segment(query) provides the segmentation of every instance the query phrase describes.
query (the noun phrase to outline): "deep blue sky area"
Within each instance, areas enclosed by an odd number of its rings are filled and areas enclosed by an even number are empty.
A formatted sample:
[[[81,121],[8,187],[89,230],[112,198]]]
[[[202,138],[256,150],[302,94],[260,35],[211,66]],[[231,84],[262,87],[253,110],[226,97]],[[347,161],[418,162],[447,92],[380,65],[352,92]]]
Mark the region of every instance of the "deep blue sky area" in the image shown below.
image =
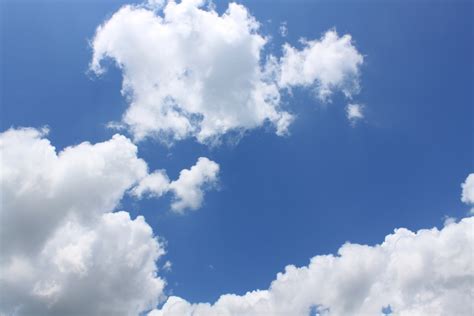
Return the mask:
[[[277,137],[271,129],[263,128],[250,131],[238,144],[209,148],[190,140],[180,142],[169,148],[149,140],[139,143],[139,155],[146,160],[151,169],[166,169],[173,180],[181,169],[192,166],[198,157],[205,156],[221,164],[220,190],[207,193],[203,208],[182,216],[171,213],[167,199],[138,201],[126,197],[121,206],[135,215],[143,214],[156,233],[167,241],[167,259],[173,263],[173,269],[164,275],[168,282],[168,291],[192,301],[213,301],[222,293],[244,293],[249,290],[265,288],[287,264],[306,265],[313,255],[334,253],[346,241],[372,244],[379,243],[397,227],[406,227],[413,230],[441,226],[445,215],[460,218],[466,215],[468,208],[460,202],[460,185],[474,168],[474,26],[473,1],[246,1],[242,2],[262,25],[262,33],[273,36],[267,49],[278,57],[281,53],[280,48],[285,41],[299,48],[298,38],[316,39],[333,26],[340,34],[351,33],[357,49],[365,56],[361,79],[362,90],[355,100],[366,105],[366,118],[352,127],[345,117],[343,98],[336,96],[331,104],[323,106],[306,90],[295,90],[293,98],[285,98],[284,102],[297,117],[287,137]],[[1,131],[13,126],[51,127],[49,138],[58,150],[87,140],[93,142],[108,140],[114,132],[105,127],[106,123],[120,118],[127,105],[120,93],[121,73],[111,65],[105,76],[98,78],[87,71],[92,52],[89,44],[96,27],[127,1],[46,1],[0,0],[0,56]],[[277,31],[282,21],[287,22],[288,36],[283,39]],[[216,1],[217,10],[222,13],[227,6],[226,2]]]

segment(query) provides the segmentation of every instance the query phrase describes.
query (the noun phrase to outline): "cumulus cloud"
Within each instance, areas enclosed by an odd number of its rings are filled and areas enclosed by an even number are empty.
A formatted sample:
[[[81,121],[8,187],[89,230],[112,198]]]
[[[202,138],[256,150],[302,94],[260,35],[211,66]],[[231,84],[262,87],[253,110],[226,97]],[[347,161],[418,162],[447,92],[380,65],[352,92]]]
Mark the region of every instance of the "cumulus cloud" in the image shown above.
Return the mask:
[[[291,120],[291,115],[280,109],[279,102],[280,96],[277,86],[266,77],[261,65],[261,51],[267,40],[258,33],[259,24],[242,5],[231,3],[224,14],[219,15],[213,10],[201,9],[205,1],[185,0],[179,3],[168,2],[162,11],[163,15],[143,7],[125,6],[117,12],[97,30],[93,43],[93,57],[90,69],[99,74],[104,71],[101,63],[104,58],[112,58],[123,71],[123,92],[130,97],[130,105],[122,119],[138,140],[150,135],[177,140],[194,136],[201,142],[211,142],[228,131],[251,129],[268,122],[274,125],[280,134],[286,133],[287,121]]]
[[[303,41],[303,49],[299,50],[286,43],[281,60],[270,54],[265,55],[264,48],[269,39],[259,32],[259,23],[242,5],[231,3],[225,13],[219,15],[211,5],[204,9],[205,0],[184,0],[179,3],[172,1],[153,9],[151,3],[163,1],[151,1],[148,6],[124,6],[98,28],[92,42],[93,54],[90,69],[100,75],[105,71],[103,64],[104,59],[113,59],[124,75],[122,92],[129,99],[129,106],[119,124],[129,129],[137,141],[147,137],[154,137],[166,142],[195,137],[200,143],[217,144],[223,135],[234,132],[240,135],[244,131],[268,124],[273,125],[277,135],[285,135],[294,118],[292,114],[282,109],[280,90],[298,86],[312,88],[321,100],[328,101],[332,92],[341,91],[348,97],[359,90],[359,67],[364,60],[354,46],[349,35],[339,37],[335,31],[328,31],[321,40]]]
[[[346,108],[346,115],[348,120],[353,124],[354,124],[359,120],[364,118],[363,110],[363,106],[359,104],[348,104]]]
[[[121,199],[124,192],[147,174],[147,164],[141,159],[137,158],[137,147],[126,138],[116,134],[111,140],[93,145],[87,142],[66,148],[57,154],[55,149],[45,137],[44,132],[34,129],[16,129],[12,129],[0,134],[1,161],[0,182],[2,197],[1,217],[4,224],[0,232],[0,242],[2,246],[2,254],[27,254],[38,250],[50,236],[52,229],[69,215],[73,216],[84,222],[92,222],[103,213],[112,211]]]
[[[132,194],[139,198],[146,196],[158,197],[168,192],[174,193],[174,200],[171,206],[172,210],[181,214],[186,209],[196,210],[201,207],[204,196],[204,191],[208,188],[216,184],[219,171],[219,165],[205,157],[200,157],[194,166],[189,169],[182,170],[178,179],[171,182],[165,172],[161,170],[150,174],[141,180],[139,184],[132,190]]]
[[[279,81],[280,86],[285,87],[299,86],[312,88],[320,100],[325,101],[329,100],[334,91],[342,91],[349,99],[353,95],[359,92],[360,86],[359,82],[360,68],[363,62],[363,57],[352,43],[352,38],[349,34],[339,37],[335,30],[331,30],[326,32],[320,40],[301,40],[303,47],[300,51],[288,44],[283,45],[284,52],[281,61],[281,75]]]
[[[105,142],[94,144],[86,142],[66,148],[58,153],[46,138],[44,131],[29,128],[8,130],[0,135],[1,162],[0,179],[2,201],[0,212],[1,219],[0,300],[0,312],[11,315],[90,315],[135,314],[154,307],[161,298],[165,282],[157,276],[156,260],[165,253],[163,246],[154,236],[151,228],[141,216],[132,220],[127,212],[112,213],[127,190],[148,173],[146,163],[137,157],[137,147],[124,137],[117,135]]]
[[[346,243],[339,250],[337,255],[324,255],[312,257],[309,266],[297,267],[288,265],[283,273],[279,273],[268,289],[249,292],[242,296],[231,294],[223,295],[213,304],[206,303],[194,304],[175,296],[170,297],[160,310],[151,311],[150,316],[193,315],[308,315],[312,312],[318,312],[322,315],[380,315],[384,311],[391,310],[394,315],[471,315],[473,311],[473,298],[474,267],[472,263],[472,254],[474,243],[474,217],[462,219],[459,223],[451,223],[440,230],[436,228],[414,232],[401,228],[386,236],[383,243],[373,246]]]
[[[216,163],[204,157],[200,157],[195,165],[189,169],[185,169],[181,171],[178,180],[174,181],[170,183],[170,188],[174,193],[176,198],[172,205],[172,209],[178,212],[182,212],[185,208],[196,209],[201,206],[203,199],[203,193],[205,188],[210,186],[215,185],[220,166]]]
[[[163,296],[164,280],[157,276],[156,262],[164,253],[164,246],[154,235],[152,230],[141,215],[132,220],[127,212],[115,212],[124,194],[144,179],[150,179],[151,186],[157,193],[159,171],[149,175],[146,162],[137,157],[137,147],[124,136],[116,135],[107,141],[95,144],[85,143],[68,147],[57,153],[55,148],[46,137],[47,131],[29,128],[9,130],[0,134],[0,191],[2,199],[0,211],[1,222],[0,237],[0,313],[20,315],[102,315],[135,314],[154,308]],[[213,179],[216,165],[210,172],[198,170],[196,182],[183,181],[196,190],[209,179]],[[185,194],[179,198],[195,208],[202,203],[202,194],[193,200]],[[216,164],[203,158],[209,164]]]

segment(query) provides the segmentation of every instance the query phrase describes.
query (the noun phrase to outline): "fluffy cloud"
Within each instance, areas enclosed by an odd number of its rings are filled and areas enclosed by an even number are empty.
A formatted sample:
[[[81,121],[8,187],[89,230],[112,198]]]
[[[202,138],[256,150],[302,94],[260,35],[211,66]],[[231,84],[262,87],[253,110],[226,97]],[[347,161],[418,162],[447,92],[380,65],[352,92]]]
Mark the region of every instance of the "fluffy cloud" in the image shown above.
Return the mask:
[[[348,120],[353,124],[359,120],[364,118],[363,110],[363,106],[359,104],[348,104],[346,108],[346,115]]]
[[[187,208],[196,209],[201,206],[203,199],[203,191],[206,186],[211,186],[215,184],[217,179],[217,175],[219,171],[219,165],[212,161],[204,157],[200,157],[195,165],[189,169],[185,169],[181,171],[178,180],[174,181],[170,184],[170,189],[174,191],[176,198],[172,205],[173,210],[180,212]]]
[[[93,145],[87,142],[71,147],[66,148],[57,154],[55,149],[45,137],[44,131],[33,129],[12,129],[0,134],[1,161],[0,182],[2,197],[1,217],[4,224],[0,232],[0,240],[3,255],[17,254],[22,255],[38,251],[55,228],[68,216],[72,216],[85,223],[93,222],[104,213],[113,211],[123,196],[124,192],[147,174],[147,164],[137,157],[137,147],[126,138],[116,134],[111,140]]]
[[[9,315],[134,315],[155,306],[163,296],[164,281],[157,276],[156,260],[164,253],[163,246],[153,236],[152,230],[141,215],[132,221],[127,212],[101,214],[95,222],[87,225],[72,218],[65,219],[60,226],[56,227],[39,252],[22,255],[15,255],[3,258],[0,275],[0,284],[2,295],[0,302],[0,310]],[[16,227],[19,234],[29,235],[22,227]]]
[[[157,276],[156,262],[164,253],[163,246],[153,233],[151,228],[140,215],[132,220],[127,212],[114,212],[125,193],[141,181],[150,177],[155,184],[158,171],[149,176],[146,163],[137,156],[137,147],[128,139],[120,135],[102,143],[92,144],[86,142],[66,148],[58,153],[45,136],[48,131],[29,128],[12,129],[0,134],[0,189],[2,200],[0,211],[1,220],[0,239],[0,313],[20,315],[133,315],[154,307],[163,297],[164,280]],[[178,188],[199,190],[199,186],[215,178],[218,165],[202,157],[196,166],[182,172],[183,176],[172,186],[184,207],[197,207],[202,201],[202,195],[188,196]]]
[[[194,166],[189,169],[182,170],[178,179],[174,181],[170,182],[168,177],[165,172],[161,170],[153,173],[142,179],[138,185],[132,190],[132,194],[139,198],[146,195],[158,197],[168,192],[174,193],[174,201],[171,206],[172,210],[181,213],[186,209],[190,209],[195,210],[201,207],[203,200],[205,190],[210,187],[216,184],[219,171],[219,165],[205,157],[200,157]]]
[[[346,35],[339,37],[335,30],[330,30],[323,35],[322,39],[310,41],[302,40],[303,48],[299,50],[287,44],[284,45],[284,53],[281,59],[281,74],[279,82],[282,87],[287,87],[300,86],[313,88],[319,99],[326,102],[335,91],[342,91],[348,98],[358,92],[360,87],[359,82],[359,69],[363,62],[363,57],[354,46],[350,35]]]
[[[313,88],[321,100],[327,101],[334,91],[343,91],[348,97],[359,90],[359,67],[364,60],[352,44],[350,35],[339,37],[335,31],[328,31],[321,40],[304,41],[302,51],[285,44],[284,54],[281,60],[271,55],[264,55],[264,47],[268,39],[259,33],[259,24],[242,5],[231,3],[225,13],[220,15],[211,8],[205,9],[205,0],[184,0],[179,3],[172,1],[161,7],[162,1],[153,10],[153,5],[143,6],[124,6],[98,29],[92,42],[93,55],[90,67],[93,72],[100,74],[104,73],[103,60],[110,57],[123,72],[123,94],[128,97],[130,104],[120,123],[129,129],[137,141],[147,137],[155,137],[166,142],[194,137],[201,143],[214,144],[225,134],[231,132],[238,133],[270,123],[279,135],[285,135],[294,118],[292,114],[282,109],[280,90],[298,86]]]
[[[155,306],[162,296],[164,281],[157,276],[156,260],[165,253],[163,246],[153,235],[151,227],[140,216],[132,220],[126,212],[111,213],[127,190],[147,174],[147,164],[136,156],[137,148],[125,137],[116,135],[108,141],[96,144],[84,143],[67,148],[58,153],[48,140],[44,138],[46,132],[34,129],[12,129],[0,134],[1,163],[0,180],[2,196],[0,242],[2,256],[0,260],[0,313],[26,315],[90,315],[135,314]]]
[[[474,173],[470,173],[472,174],[469,174],[465,181],[462,185],[462,201],[467,204],[474,205]]]
[[[178,297],[171,296],[161,309],[152,311],[151,316],[186,315],[307,315],[312,311],[325,315],[380,315],[383,309],[392,311],[394,315],[471,315],[473,311],[473,297],[474,267],[472,263],[472,254],[474,242],[474,217],[462,219],[459,223],[452,223],[439,230],[435,228],[427,230],[421,230],[415,233],[403,228],[395,230],[393,234],[387,236],[382,244],[374,246],[347,243],[340,248],[337,256],[329,255],[313,257],[307,267],[286,266],[284,273],[279,273],[268,289],[249,292],[242,296],[231,294],[223,295],[213,305],[206,303],[192,304]]]
[[[268,80],[261,66],[261,51],[266,42],[265,38],[257,33],[259,25],[243,6],[231,3],[225,13],[219,16],[214,10],[201,9],[205,1],[185,0],[179,3],[170,2],[163,8],[163,17],[143,7],[124,6],[97,30],[93,43],[93,57],[90,69],[99,74],[103,72],[101,61],[107,57],[114,59],[123,72],[123,92],[130,97],[131,103],[122,120],[131,130],[137,140],[151,135],[178,140],[192,136],[203,142],[211,142],[228,131],[250,129],[269,122],[276,126],[277,133],[284,134],[291,118],[290,114],[279,109],[280,96],[276,84]]]

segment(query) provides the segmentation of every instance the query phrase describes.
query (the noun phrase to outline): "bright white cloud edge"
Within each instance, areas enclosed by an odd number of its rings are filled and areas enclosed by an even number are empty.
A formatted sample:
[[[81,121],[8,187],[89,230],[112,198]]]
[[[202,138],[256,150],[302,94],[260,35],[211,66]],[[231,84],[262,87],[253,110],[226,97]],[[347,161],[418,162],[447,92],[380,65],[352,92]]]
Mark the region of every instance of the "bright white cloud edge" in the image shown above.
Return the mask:
[[[204,191],[209,188],[215,186],[217,181],[219,170],[219,166],[216,162],[212,161],[205,157],[199,157],[195,165],[189,169],[185,169],[181,171],[178,179],[170,182],[168,177],[163,170],[156,171],[148,175],[140,181],[138,185],[131,191],[133,195],[139,198],[146,196],[152,196],[159,197],[168,192],[174,193],[174,200],[171,205],[172,210],[178,213],[182,213],[187,209],[195,210],[201,207],[204,197]]]
[[[474,283],[474,268],[472,257],[474,246],[474,217],[462,219],[459,223],[451,222],[441,230],[435,229],[421,230],[415,233],[403,228],[396,229],[393,234],[386,236],[383,243],[373,246],[346,243],[339,250],[337,255],[322,255],[311,258],[309,266],[299,267],[288,265],[283,273],[279,273],[268,289],[248,292],[244,295],[227,294],[222,296],[213,304],[208,303],[192,304],[179,297],[171,296],[162,307],[149,313],[150,316],[198,315],[308,315],[312,312],[321,315],[382,315],[382,309],[390,307],[393,315],[473,315]]]
[[[210,6],[204,7],[207,1],[185,0],[179,3],[171,1],[164,5],[160,0],[159,9],[154,10],[148,6],[124,6],[98,28],[92,42],[93,56],[90,67],[92,71],[100,75],[104,72],[103,59],[111,58],[123,72],[123,85],[122,92],[130,102],[120,124],[127,127],[137,141],[151,136],[167,143],[194,136],[200,143],[213,144],[219,143],[223,135],[242,132],[269,124],[274,125],[277,135],[286,135],[295,116],[281,106],[281,90],[289,90],[293,87],[311,88],[320,100],[327,102],[335,91],[342,91],[349,99],[360,90],[359,75],[363,57],[354,46],[350,34],[339,37],[335,30],[328,30],[320,40],[302,40],[302,50],[285,43],[282,58],[264,54],[264,47],[270,39],[259,32],[260,23],[242,5],[231,3],[221,16]]]
[[[163,244],[153,233],[152,229],[141,215],[132,220],[128,212],[116,211],[124,194],[149,176],[147,164],[137,156],[137,146],[124,136],[116,135],[107,141],[95,144],[86,142],[57,151],[46,138],[47,131],[30,128],[9,129],[0,134],[0,190],[2,199],[0,211],[1,220],[0,241],[0,313],[20,315],[132,315],[153,308],[164,296],[165,280],[158,276],[157,260],[166,253]],[[197,166],[182,170],[181,175],[191,173],[174,181],[177,203],[181,203],[180,212],[188,207],[197,208],[202,203],[203,193],[201,186],[216,179],[219,166],[206,158],[199,158]],[[179,190],[184,187],[196,192],[196,196],[188,196]],[[164,269],[170,269],[172,265],[165,263]],[[212,166],[203,169],[202,163]]]

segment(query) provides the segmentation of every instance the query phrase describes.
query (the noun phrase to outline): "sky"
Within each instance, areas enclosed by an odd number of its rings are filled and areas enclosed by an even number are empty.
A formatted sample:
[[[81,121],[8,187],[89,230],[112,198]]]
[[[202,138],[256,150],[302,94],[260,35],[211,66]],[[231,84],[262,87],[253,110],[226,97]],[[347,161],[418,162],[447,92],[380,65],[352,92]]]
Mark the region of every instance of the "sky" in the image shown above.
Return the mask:
[[[1,0],[0,84],[2,167],[2,266],[0,311],[9,314],[124,314],[176,315],[221,313],[225,315],[294,314],[366,315],[390,305],[394,314],[438,314],[458,308],[458,315],[473,313],[473,224],[471,207],[474,203],[474,167],[474,48],[473,3],[469,1],[243,1],[231,6],[225,0],[199,6],[188,0],[180,4],[145,3],[130,1],[20,1]],[[101,281],[108,290],[95,289],[99,302],[81,311],[81,299],[94,284],[89,278]],[[371,277],[349,283],[356,271],[370,271],[375,261],[381,265]],[[452,287],[434,294],[426,290],[437,286],[437,276],[444,280],[452,278]],[[358,288],[370,283],[366,303],[345,282]],[[291,279],[298,284],[298,300],[287,301]],[[390,246],[399,234],[413,240],[402,248]],[[314,269],[309,278],[285,267],[289,265]],[[411,255],[396,263],[390,253],[406,250]],[[359,252],[365,253],[368,263],[355,262]],[[420,297],[414,303],[404,296],[414,293]],[[416,272],[408,276],[401,273],[405,266]],[[325,262],[329,254],[342,265]],[[333,291],[334,297],[311,293]],[[422,290],[412,283],[427,281]],[[235,293],[234,299],[221,295]]]

